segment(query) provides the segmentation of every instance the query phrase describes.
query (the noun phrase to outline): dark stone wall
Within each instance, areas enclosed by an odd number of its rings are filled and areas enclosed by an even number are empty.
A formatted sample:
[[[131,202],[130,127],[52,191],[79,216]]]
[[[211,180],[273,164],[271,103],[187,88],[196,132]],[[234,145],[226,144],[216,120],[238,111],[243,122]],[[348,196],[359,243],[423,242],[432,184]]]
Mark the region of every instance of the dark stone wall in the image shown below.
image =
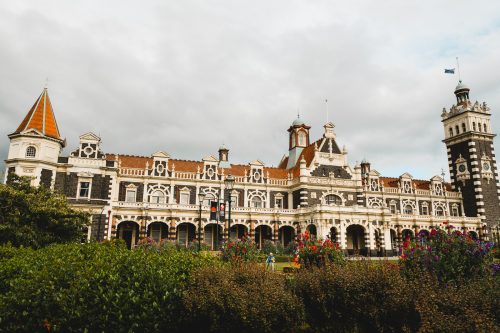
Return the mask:
[[[96,215],[92,215],[91,234],[90,236],[91,240],[104,240],[106,224],[107,222],[107,217],[105,214],[99,215],[101,214],[94,214]]]
[[[449,146],[450,150],[451,158],[453,173],[452,182],[455,186],[455,190],[461,189],[464,202],[464,207],[465,215],[471,217],[476,217],[478,212],[476,202],[475,193],[472,175],[472,168],[471,161],[468,144],[471,140],[466,141],[462,142]],[[467,160],[467,167],[470,174],[470,178],[465,181],[465,187],[461,181],[456,181],[457,170],[455,162],[459,157],[460,155]],[[476,147],[476,155],[480,156],[479,153],[478,147]]]
[[[301,189],[299,189],[292,192],[293,204],[292,208],[294,209],[298,208],[297,207],[300,203],[300,193]]]
[[[109,190],[111,178],[109,175],[104,176],[102,175],[94,175],[92,181],[91,194],[91,198],[94,199],[110,199],[109,194]]]
[[[51,170],[46,169],[42,169],[41,174],[40,181],[40,185],[50,188],[52,180],[53,171]]]
[[[78,184],[78,177],[76,173],[67,174],[63,172],[57,172],[56,175],[54,189],[59,192],[65,195],[69,198],[76,198],[77,194]]]
[[[346,179],[351,179],[352,177],[344,168],[339,166],[320,165],[310,173],[312,174],[310,175],[317,177],[329,177],[330,172],[334,172],[335,178]]]
[[[495,154],[491,147],[492,142],[486,141],[481,141],[477,140],[475,146],[476,148],[476,152],[479,162],[482,155],[484,154],[492,159],[490,163],[491,168],[494,175],[494,179],[489,180],[481,178],[481,185],[485,212],[486,222],[489,227],[496,226],[500,217],[500,203],[498,191],[499,187],[497,186],[498,170],[493,165],[493,158],[495,158]],[[482,167],[480,161],[478,167],[481,173]]]

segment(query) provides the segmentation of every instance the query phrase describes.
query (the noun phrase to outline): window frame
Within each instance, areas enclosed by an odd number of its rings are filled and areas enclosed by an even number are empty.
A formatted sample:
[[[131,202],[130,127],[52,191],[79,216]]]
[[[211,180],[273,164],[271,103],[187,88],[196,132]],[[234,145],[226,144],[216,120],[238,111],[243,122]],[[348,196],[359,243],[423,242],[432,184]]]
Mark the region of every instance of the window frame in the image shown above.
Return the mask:
[[[79,199],[83,198],[86,199],[90,199],[92,182],[91,181],[90,179],[85,179],[87,180],[79,180],[78,185],[77,198]],[[85,195],[82,195],[82,184],[88,184],[88,186],[86,189],[87,193],[86,197]]]
[[[37,150],[37,148],[35,146],[31,145],[26,148],[25,155],[26,158],[30,158],[31,159],[36,158]]]

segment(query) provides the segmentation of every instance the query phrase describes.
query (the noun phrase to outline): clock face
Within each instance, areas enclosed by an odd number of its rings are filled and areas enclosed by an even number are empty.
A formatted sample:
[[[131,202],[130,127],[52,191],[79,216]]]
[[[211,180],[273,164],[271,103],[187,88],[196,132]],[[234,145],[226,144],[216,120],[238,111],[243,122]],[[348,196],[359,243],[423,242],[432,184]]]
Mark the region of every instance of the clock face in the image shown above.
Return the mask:
[[[483,170],[485,171],[489,171],[490,167],[488,163],[484,163],[483,166]]]
[[[458,168],[459,172],[463,172],[462,173],[466,171],[466,168],[464,164],[460,164]]]

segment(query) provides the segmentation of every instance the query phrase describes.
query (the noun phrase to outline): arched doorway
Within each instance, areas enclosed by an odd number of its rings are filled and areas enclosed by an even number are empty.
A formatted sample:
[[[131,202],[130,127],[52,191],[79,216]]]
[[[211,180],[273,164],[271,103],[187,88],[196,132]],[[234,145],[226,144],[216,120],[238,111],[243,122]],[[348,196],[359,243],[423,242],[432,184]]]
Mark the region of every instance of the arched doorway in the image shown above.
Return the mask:
[[[365,246],[364,233],[365,233],[364,228],[360,225],[349,225],[346,230],[347,250],[349,255],[355,254],[366,255],[367,253]]]
[[[204,231],[204,242],[210,246],[212,250],[217,250],[220,245],[222,244],[223,238],[223,230],[221,225],[217,225],[216,223],[210,223],[205,226]]]
[[[426,240],[429,236],[429,231],[424,229],[421,229],[419,233],[419,234],[421,238],[426,238]]]
[[[195,226],[191,223],[181,223],[177,226],[176,231],[176,240],[179,245],[183,246],[188,247],[189,244],[194,241],[196,234],[196,230]]]
[[[244,225],[240,224],[236,224],[231,226],[230,235],[230,239],[240,239],[247,234],[248,234],[248,228]]]
[[[135,222],[131,221],[124,221],[126,222],[122,222],[118,225],[117,234],[118,238],[124,240],[126,244],[128,249],[132,249],[137,243],[139,239],[139,224]]]
[[[279,228],[278,238],[282,245],[285,247],[295,238],[295,231],[293,227],[289,226],[283,226]]]
[[[402,232],[402,238],[404,242],[409,236],[410,241],[411,240],[415,239],[414,238],[413,231],[410,229],[403,229]]]
[[[329,237],[331,241],[335,243],[339,243],[339,234],[336,227],[331,227],[330,230]]]
[[[315,225],[313,224],[309,224],[306,228],[306,229],[312,237],[310,238],[315,239],[317,238],[317,229]]]
[[[162,239],[164,239],[168,238],[168,227],[165,223],[161,222],[153,222],[148,225],[147,234],[147,236],[154,240],[156,242],[161,242]]]
[[[255,228],[255,241],[260,250],[263,247],[265,240],[271,240],[272,238],[272,228],[266,225],[260,225]]]
[[[479,238],[478,239],[478,234],[474,231],[470,231],[466,234],[470,235],[468,236],[474,240],[478,240]]]

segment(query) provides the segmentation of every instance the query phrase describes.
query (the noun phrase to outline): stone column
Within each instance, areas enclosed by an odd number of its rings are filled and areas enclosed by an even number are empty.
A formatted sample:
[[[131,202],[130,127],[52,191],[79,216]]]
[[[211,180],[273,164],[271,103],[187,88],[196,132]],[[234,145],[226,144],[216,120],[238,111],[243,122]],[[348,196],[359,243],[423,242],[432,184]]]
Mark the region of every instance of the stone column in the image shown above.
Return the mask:
[[[174,241],[176,240],[176,230],[175,219],[171,219],[170,221],[169,234],[169,240]]]

